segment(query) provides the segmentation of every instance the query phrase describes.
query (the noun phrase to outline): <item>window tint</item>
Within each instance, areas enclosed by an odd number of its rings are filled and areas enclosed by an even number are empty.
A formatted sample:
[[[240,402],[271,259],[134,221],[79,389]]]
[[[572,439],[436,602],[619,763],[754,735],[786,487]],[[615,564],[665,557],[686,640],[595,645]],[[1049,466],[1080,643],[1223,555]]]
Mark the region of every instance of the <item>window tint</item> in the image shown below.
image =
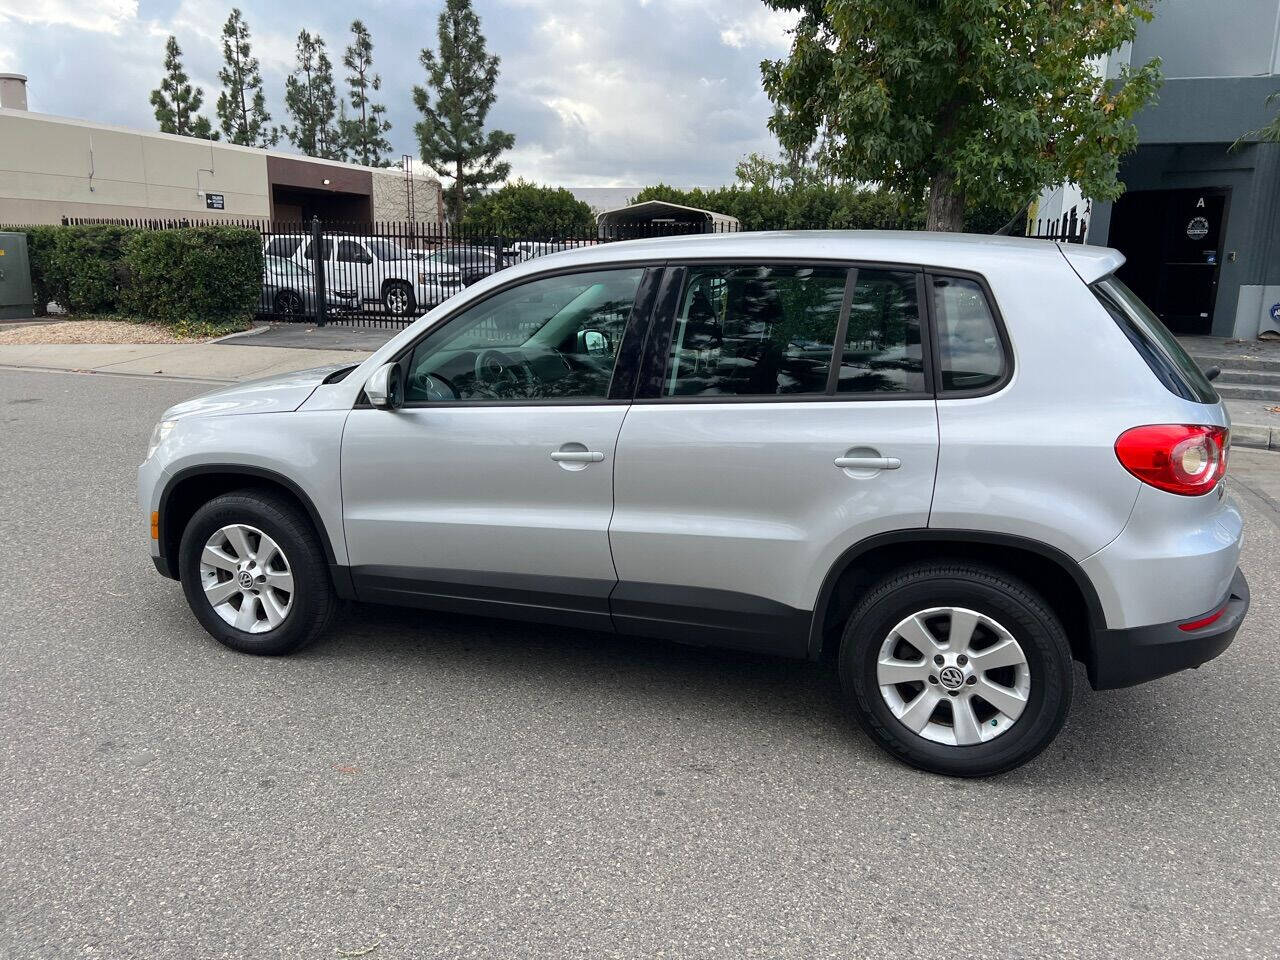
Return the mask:
[[[999,382],[1004,376],[1006,365],[1003,345],[992,313],[981,285],[970,279],[950,277],[933,277],[932,282],[933,305],[937,330],[943,391],[968,391],[985,389]]]
[[[268,243],[264,251],[264,256],[275,257],[292,257],[302,244],[302,237],[273,237]]]
[[[348,240],[342,240],[338,242],[336,259],[341,262],[364,263],[372,263],[372,257],[360,243]]]
[[[489,400],[606,399],[616,356],[644,269],[634,268],[549,277],[532,281],[486,299],[420,341],[410,359],[406,389],[406,400],[443,402]]]
[[[820,394],[826,391],[847,272],[843,268],[763,266],[689,267],[665,370],[663,392],[664,396],[744,396]]]
[[[1095,294],[1160,381],[1174,394],[1193,402],[1216,403],[1219,398],[1210,382],[1173,335],[1139,297],[1117,278],[1111,275],[1094,285]]]
[[[926,392],[917,289],[917,276],[914,272],[873,269],[858,269],[849,317],[847,333],[842,351],[837,387],[838,393]]]

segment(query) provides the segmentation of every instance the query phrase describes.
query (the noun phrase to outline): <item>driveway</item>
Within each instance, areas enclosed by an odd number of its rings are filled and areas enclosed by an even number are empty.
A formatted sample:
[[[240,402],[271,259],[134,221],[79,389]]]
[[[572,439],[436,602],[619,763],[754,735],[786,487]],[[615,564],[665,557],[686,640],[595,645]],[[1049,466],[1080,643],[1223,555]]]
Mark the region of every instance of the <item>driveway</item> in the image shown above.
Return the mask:
[[[1236,450],[1234,469],[1252,473],[1251,489],[1238,488],[1250,526],[1244,561],[1255,606],[1234,647],[1207,667],[1127,691],[1093,694],[1081,676],[1073,711],[1059,740],[1033,764],[994,781],[954,781],[911,771],[889,760],[852,725],[827,666],[415,611],[352,607],[325,642],[291,659],[246,658],[216,645],[193,622],[178,586],[153,574],[135,498],[134,470],[161,409],[202,389],[189,381],[0,370],[0,624],[0,957],[336,957],[341,950],[381,958],[526,957],[1226,957],[1274,955],[1280,917],[1280,674],[1275,661],[1280,597],[1280,515],[1265,498],[1277,455]]]

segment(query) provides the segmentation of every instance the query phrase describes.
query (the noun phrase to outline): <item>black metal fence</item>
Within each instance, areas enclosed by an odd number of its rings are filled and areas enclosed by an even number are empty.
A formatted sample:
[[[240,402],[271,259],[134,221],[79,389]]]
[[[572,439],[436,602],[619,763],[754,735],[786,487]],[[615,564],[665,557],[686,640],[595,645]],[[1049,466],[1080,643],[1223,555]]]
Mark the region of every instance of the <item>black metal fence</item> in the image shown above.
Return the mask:
[[[499,236],[422,222],[275,222],[259,219],[192,220],[63,218],[64,224],[106,223],[148,229],[169,229],[206,224],[240,226],[260,231],[263,245],[263,280],[257,311],[262,319],[382,327],[401,327],[466,287],[509,266],[554,252],[620,240],[703,232],[712,225],[671,222],[648,222],[583,233],[534,237]],[[1068,218],[1030,223],[1027,236],[1083,244],[1086,224],[1073,213]],[[737,227],[716,225],[715,232],[736,232]]]
[[[1055,219],[1038,219],[1028,223],[1027,236],[1069,243],[1084,244],[1087,231],[1087,219],[1079,218],[1074,207],[1069,213]]]

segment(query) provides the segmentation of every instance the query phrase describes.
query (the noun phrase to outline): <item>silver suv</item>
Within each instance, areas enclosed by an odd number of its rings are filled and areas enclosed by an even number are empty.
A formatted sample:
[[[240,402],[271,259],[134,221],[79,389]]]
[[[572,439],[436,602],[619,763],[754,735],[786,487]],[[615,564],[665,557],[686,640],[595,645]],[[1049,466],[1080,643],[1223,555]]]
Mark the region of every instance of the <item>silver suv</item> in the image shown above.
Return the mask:
[[[139,480],[157,570],[180,581],[197,619],[217,640],[246,653],[287,654],[317,637],[340,599],[403,604],[836,662],[849,702],[870,736],[902,761],[945,774],[972,776],[1003,772],[1038,754],[1064,723],[1079,661],[1095,688],[1123,687],[1206,662],[1228,647],[1248,608],[1248,590],[1238,570],[1242,517],[1224,488],[1229,416],[1204,375],[1114,273],[1124,260],[1116,251],[1035,241],[908,233],[810,232],[699,236],[607,244],[539,258],[488,277],[415,322],[359,366],[304,372],[235,387],[172,407],[156,429]]]

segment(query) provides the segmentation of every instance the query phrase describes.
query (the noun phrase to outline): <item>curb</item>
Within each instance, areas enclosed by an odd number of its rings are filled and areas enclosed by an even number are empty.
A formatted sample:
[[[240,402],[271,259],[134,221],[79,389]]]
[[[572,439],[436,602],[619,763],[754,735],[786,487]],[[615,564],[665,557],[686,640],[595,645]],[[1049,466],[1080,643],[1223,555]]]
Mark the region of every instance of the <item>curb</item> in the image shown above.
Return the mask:
[[[1275,428],[1261,425],[1237,424],[1231,424],[1231,445],[1256,449],[1280,451],[1280,439]]]
[[[268,323],[256,324],[248,330],[229,334],[203,342],[209,344],[215,344],[234,339],[249,337],[263,333],[271,329],[271,325]]]

